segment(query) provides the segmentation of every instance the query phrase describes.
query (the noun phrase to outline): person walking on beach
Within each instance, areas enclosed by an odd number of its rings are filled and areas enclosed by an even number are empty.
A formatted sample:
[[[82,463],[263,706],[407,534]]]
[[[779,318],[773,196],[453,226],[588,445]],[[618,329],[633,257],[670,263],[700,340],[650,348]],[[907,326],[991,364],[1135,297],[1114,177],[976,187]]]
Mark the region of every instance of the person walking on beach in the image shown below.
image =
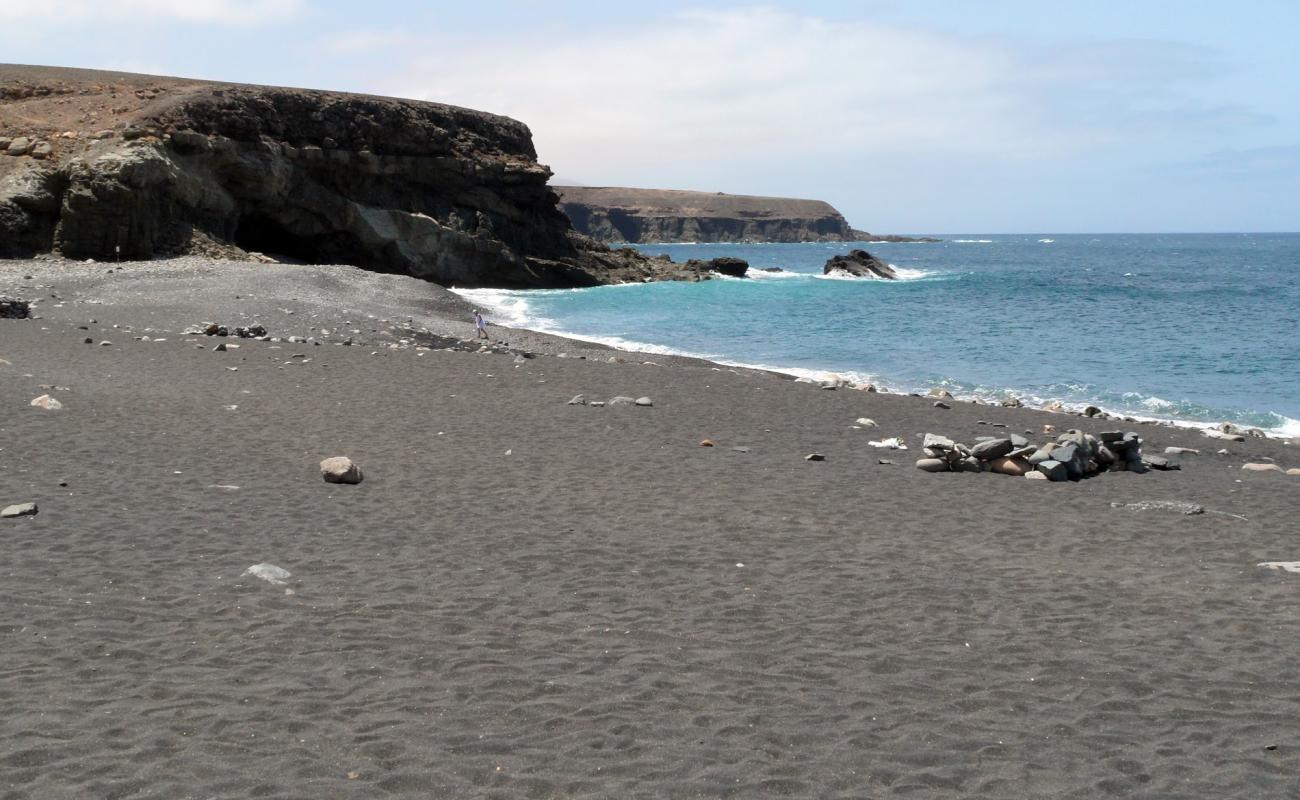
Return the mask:
[[[474,322],[477,333],[477,338],[487,339],[489,338],[486,330],[486,323],[479,310],[475,309],[474,312]]]

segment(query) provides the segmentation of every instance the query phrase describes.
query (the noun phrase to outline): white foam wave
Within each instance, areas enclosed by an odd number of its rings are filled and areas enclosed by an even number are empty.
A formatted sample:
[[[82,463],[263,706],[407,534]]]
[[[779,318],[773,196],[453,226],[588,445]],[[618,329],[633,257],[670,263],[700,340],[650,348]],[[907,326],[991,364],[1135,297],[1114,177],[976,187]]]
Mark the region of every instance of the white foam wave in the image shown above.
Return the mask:
[[[829,274],[816,274],[809,276],[817,279],[843,281],[878,281],[886,283],[894,282],[886,279],[869,276],[852,275],[842,271],[836,271]],[[897,276],[897,281],[912,281],[930,277],[935,273],[925,270],[899,267],[893,264],[889,264]]]
[[[540,321],[534,317],[528,300],[517,292],[501,289],[453,289],[452,291],[488,312],[485,316],[492,322],[510,327],[532,328]]]
[[[957,239],[952,241],[955,243],[980,243],[978,244],[994,243],[994,240],[980,239]]]
[[[772,272],[751,268],[746,274],[748,279],[761,280],[782,280],[808,278],[807,274],[783,270]]]

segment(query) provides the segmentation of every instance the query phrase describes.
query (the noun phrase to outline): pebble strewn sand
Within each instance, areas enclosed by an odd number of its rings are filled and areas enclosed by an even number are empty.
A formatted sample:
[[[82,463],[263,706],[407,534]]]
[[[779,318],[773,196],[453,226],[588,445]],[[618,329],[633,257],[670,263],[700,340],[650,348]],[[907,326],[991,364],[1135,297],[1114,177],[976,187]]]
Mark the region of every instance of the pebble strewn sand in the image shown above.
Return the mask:
[[[538,357],[386,348],[408,322],[442,335],[472,335],[461,301],[433,286],[351,270],[175,261],[106,273],[107,266],[0,262],[0,292],[42,298],[36,320],[0,320],[0,505],[37,501],[41,513],[0,523],[0,798],[738,797],[1277,798],[1300,794],[1300,576],[1254,565],[1300,558],[1296,530],[1300,477],[1241,471],[1245,461],[1300,466],[1296,448],[1278,441],[1212,442],[1193,432],[1140,424],[1149,451],[1200,446],[1177,473],[1111,474],[1068,486],[993,475],[923,474],[910,466],[926,430],[969,441],[997,421],[1016,431],[1077,425],[1095,433],[1109,424],[1038,412],[839,391],[674,358],[605,363],[612,351],[511,331],[493,333]],[[264,323],[273,335],[314,336],[347,320],[358,347],[248,341],[217,354],[211,338],[178,333],[193,322]],[[318,461],[347,454],[366,471],[359,487],[324,483]],[[566,406],[576,395],[653,397],[653,409]],[[1197,516],[1111,507],[1148,500],[1193,501],[1211,512]],[[289,590],[240,574],[262,561],[290,570]],[[913,449],[883,454],[865,441],[897,434]],[[58,412],[28,406],[46,392],[64,403]],[[866,415],[879,429],[852,429]]]

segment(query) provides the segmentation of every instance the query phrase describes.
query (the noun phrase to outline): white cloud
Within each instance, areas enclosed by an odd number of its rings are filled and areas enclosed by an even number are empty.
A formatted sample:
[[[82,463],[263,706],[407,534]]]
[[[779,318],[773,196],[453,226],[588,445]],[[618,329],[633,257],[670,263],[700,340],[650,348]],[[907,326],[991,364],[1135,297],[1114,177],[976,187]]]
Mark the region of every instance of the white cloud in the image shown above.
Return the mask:
[[[377,53],[396,48],[418,46],[424,39],[406,32],[364,29],[354,29],[325,38],[320,44],[321,49],[329,54],[347,56],[357,56]]]
[[[70,25],[93,21],[131,22],[144,23],[177,21],[195,23],[211,23],[231,25],[248,25],[285,20],[304,10],[304,0],[59,0],[55,2],[18,3],[4,12],[9,21],[33,21],[53,25]]]
[[[398,71],[377,79],[387,92],[488,110],[519,118],[533,129],[541,158],[567,171],[596,176],[616,167],[719,160],[750,161],[759,169],[764,158],[832,157],[837,153],[951,153],[1024,160],[1056,157],[1102,147],[1132,144],[1133,136],[1158,137],[1187,123],[1213,126],[1216,115],[1196,106],[1195,96],[1178,88],[1201,77],[1205,63],[1184,47],[1133,41],[1080,42],[1056,51],[1011,41],[959,36],[863,21],[838,22],[769,9],[678,14],[634,29],[501,37],[412,39],[406,35],[367,32],[350,43],[354,54],[379,46]]]

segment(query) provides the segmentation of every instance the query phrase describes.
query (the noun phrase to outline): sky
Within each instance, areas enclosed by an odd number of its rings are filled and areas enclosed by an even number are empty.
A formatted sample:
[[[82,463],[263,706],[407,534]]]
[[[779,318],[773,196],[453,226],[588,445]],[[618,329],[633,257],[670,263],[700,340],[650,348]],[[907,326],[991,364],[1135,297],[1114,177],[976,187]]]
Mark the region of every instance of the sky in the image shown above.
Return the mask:
[[[1300,4],[1294,0],[1140,0],[1051,3],[1034,0],[820,0],[760,3],[665,0],[651,4],[549,0],[425,2],[306,0],[61,0],[8,7],[0,34],[0,62],[113,69],[229,81],[353,91],[439,101],[509,115],[530,125],[541,161],[569,182],[815,198],[833,203],[855,226],[875,233],[1300,231]]]

